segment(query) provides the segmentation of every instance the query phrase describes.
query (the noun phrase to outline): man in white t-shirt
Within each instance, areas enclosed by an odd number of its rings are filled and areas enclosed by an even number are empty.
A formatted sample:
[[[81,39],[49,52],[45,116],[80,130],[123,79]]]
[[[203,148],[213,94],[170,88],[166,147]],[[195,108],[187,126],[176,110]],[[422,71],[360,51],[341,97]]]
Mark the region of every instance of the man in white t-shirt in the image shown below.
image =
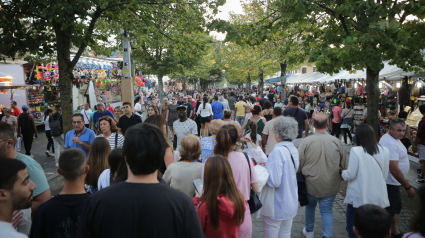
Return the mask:
[[[401,184],[406,190],[409,197],[415,197],[415,191],[406,178],[410,165],[406,148],[399,139],[404,138],[406,130],[406,125],[403,119],[397,118],[390,121],[389,132],[381,137],[379,144],[388,148],[390,153],[390,163],[388,176],[386,180],[388,196],[390,204],[386,209],[392,217],[392,222],[391,231],[393,237],[399,237],[400,232],[398,223],[402,205],[401,197],[399,188]]]
[[[181,140],[187,135],[194,134],[192,135],[197,135],[197,126],[196,122],[192,120],[188,120],[187,115],[186,107],[182,105],[177,107],[177,112],[179,119],[180,120],[176,120],[173,124],[174,134],[173,147],[175,151],[178,151],[181,143]]]

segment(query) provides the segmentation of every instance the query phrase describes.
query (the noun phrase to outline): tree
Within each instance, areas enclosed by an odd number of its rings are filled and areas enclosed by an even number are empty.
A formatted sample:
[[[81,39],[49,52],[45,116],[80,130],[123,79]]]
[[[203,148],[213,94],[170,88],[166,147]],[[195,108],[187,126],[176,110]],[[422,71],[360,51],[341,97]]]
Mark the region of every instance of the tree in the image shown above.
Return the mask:
[[[228,22],[217,20],[213,21],[209,26],[211,29],[215,29],[222,32],[228,32],[226,40],[234,42],[240,45],[263,48],[269,54],[268,57],[274,62],[276,70],[273,74],[280,69],[281,75],[281,81],[282,89],[286,89],[286,73],[287,69],[293,69],[299,67],[301,64],[306,62],[307,57],[306,53],[303,49],[299,39],[304,35],[308,33],[309,28],[318,27],[318,24],[282,24],[287,13],[277,7],[275,1],[261,0],[252,0],[243,5],[244,13],[235,18],[235,20]],[[261,75],[261,70],[259,70],[259,85],[262,89],[263,82]],[[286,98],[286,90],[282,90],[282,98]]]
[[[224,62],[223,48],[227,47],[223,43],[215,41],[217,40],[210,37],[208,43],[205,47],[205,52],[198,52],[202,54],[196,64],[189,68],[186,68],[182,71],[176,73],[171,77],[175,78],[179,77],[184,78],[188,78],[193,83],[199,82],[202,91],[206,91],[209,85],[220,82],[224,79],[224,75],[223,70],[225,69]]]
[[[3,29],[0,33],[0,55],[8,56],[13,58],[18,55],[23,56],[27,54],[37,55],[41,57],[56,54],[59,67],[59,83],[61,94],[61,102],[63,110],[64,125],[65,133],[72,128],[71,121],[71,115],[73,114],[72,101],[67,99],[72,97],[72,85],[74,78],[72,72],[79,58],[88,47],[96,48],[100,42],[108,42],[108,36],[101,28],[95,28],[100,19],[104,19],[106,23],[124,22],[126,26],[134,25],[136,20],[143,19],[144,30],[137,34],[144,34],[147,29],[154,33],[159,26],[152,19],[157,16],[154,10],[159,5],[172,9],[178,4],[199,6],[204,3],[216,12],[217,5],[224,4],[222,0],[209,2],[201,0],[190,1],[184,0],[161,0],[157,1],[147,0],[100,0],[96,1],[88,0],[61,1],[57,0],[34,0],[32,1],[12,1],[2,2],[0,6],[0,29]],[[73,60],[70,59],[71,47],[79,48]]]
[[[378,128],[379,72],[384,66],[383,62],[388,60],[391,65],[396,65],[406,71],[414,71],[421,72],[420,68],[424,68],[425,64],[421,50],[425,48],[425,43],[423,39],[425,35],[425,23],[422,19],[425,15],[425,1],[395,1],[381,0],[347,1],[340,0],[332,1],[319,1],[307,0],[289,1],[279,0],[274,2],[273,8],[285,13],[282,17],[282,28],[294,24],[306,25],[312,23],[320,23],[322,27],[310,28],[308,33],[303,36],[301,42],[306,53],[311,56],[309,60],[316,62],[316,66],[319,72],[336,73],[342,69],[349,70],[359,70],[366,69],[366,79],[368,95],[367,113],[368,123],[377,132]]]

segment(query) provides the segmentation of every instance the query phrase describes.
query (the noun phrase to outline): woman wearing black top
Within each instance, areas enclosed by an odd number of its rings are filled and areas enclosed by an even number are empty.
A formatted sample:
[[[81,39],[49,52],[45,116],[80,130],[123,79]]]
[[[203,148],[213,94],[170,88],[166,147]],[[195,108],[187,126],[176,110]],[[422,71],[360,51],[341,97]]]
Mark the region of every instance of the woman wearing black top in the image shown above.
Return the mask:
[[[199,115],[194,114],[196,115],[195,119],[196,125],[197,123],[198,133],[198,137],[200,137],[201,128],[201,124],[200,120],[201,116]],[[196,102],[196,106],[194,112],[197,112],[199,107],[202,103],[201,100],[197,100]]]

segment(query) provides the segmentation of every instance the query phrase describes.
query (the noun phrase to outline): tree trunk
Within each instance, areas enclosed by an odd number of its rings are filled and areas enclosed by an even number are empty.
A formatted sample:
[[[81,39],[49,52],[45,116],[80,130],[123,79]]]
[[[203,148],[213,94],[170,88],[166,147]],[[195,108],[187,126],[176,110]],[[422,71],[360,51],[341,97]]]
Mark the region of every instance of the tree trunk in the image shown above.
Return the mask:
[[[186,94],[186,90],[187,90],[186,86],[187,78],[186,77],[182,77],[182,89],[185,96]]]
[[[373,70],[368,67],[366,70],[366,74],[367,94],[367,124],[371,126],[375,132],[376,140],[378,137],[379,121],[378,117],[379,103],[379,74],[380,70]]]
[[[71,35],[71,31],[56,31],[57,47],[57,54],[59,73],[59,80],[60,104],[62,109],[63,127],[63,132],[65,136],[68,131],[73,130],[72,123],[72,116],[74,112],[72,100],[73,89],[72,91],[74,77],[73,74],[73,66],[70,57],[70,53],[71,41],[70,43]]]
[[[264,70],[263,72],[261,65],[259,68],[259,77],[258,90],[259,94],[263,94],[264,80],[263,82]],[[257,95],[258,97],[260,96],[258,95]]]
[[[285,59],[284,63],[280,63],[281,73],[281,97],[282,103],[286,98],[286,83],[287,79],[286,74],[287,65],[287,61]]]
[[[161,103],[162,105],[163,103],[164,94],[163,85],[163,75],[159,74],[158,77],[158,89],[159,99]]]
[[[248,92],[250,95],[252,90],[251,85],[251,76],[249,72],[248,74],[247,81]]]

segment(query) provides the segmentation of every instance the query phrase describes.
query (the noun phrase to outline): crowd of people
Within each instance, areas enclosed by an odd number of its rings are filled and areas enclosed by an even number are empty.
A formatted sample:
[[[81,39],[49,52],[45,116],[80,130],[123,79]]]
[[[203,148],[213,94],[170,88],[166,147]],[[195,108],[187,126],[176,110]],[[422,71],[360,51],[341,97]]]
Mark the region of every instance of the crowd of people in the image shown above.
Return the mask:
[[[366,124],[358,125],[354,134],[355,144],[348,155],[339,136],[340,129],[352,139],[349,127],[343,127],[345,118],[353,114],[350,105],[334,109],[332,121],[325,113],[316,112],[310,99],[304,102],[294,95],[281,99],[280,87],[266,93],[255,91],[251,94],[237,89],[214,89],[204,92],[191,91],[166,94],[161,102],[153,95],[136,97],[134,103],[124,102],[122,107],[113,108],[108,104],[98,103],[92,112],[88,106],[71,117],[72,129],[63,136],[63,122],[60,105],[45,112],[45,132],[48,139],[46,155],[55,157],[57,171],[64,179],[62,192],[52,198],[43,169],[31,156],[32,138],[38,134],[34,119],[26,106],[22,106],[22,113],[16,118],[7,110],[0,124],[0,237],[163,237],[252,237],[253,226],[251,217],[254,212],[263,215],[263,237],[291,237],[292,224],[300,206],[306,206],[303,233],[308,238],[313,238],[317,203],[320,209],[322,237],[333,237],[333,205],[342,181],[349,181],[344,202],[347,206],[346,227],[349,237],[377,238],[400,237],[412,238],[425,237],[425,187],[417,189],[422,204],[411,226],[412,233],[402,234],[397,226],[402,205],[400,187],[404,187],[409,197],[414,197],[416,192],[405,178],[410,167],[406,148],[400,140],[405,137],[406,124],[403,118],[390,121],[389,132],[376,141],[374,129]],[[23,137],[26,154],[15,152],[16,137]],[[425,128],[418,134],[419,142],[425,141]],[[267,162],[257,161],[262,152]],[[260,196],[261,206],[252,202]],[[202,187],[193,186],[200,179]],[[425,115],[425,104],[419,110]],[[266,176],[258,174],[259,170],[265,171]]]

